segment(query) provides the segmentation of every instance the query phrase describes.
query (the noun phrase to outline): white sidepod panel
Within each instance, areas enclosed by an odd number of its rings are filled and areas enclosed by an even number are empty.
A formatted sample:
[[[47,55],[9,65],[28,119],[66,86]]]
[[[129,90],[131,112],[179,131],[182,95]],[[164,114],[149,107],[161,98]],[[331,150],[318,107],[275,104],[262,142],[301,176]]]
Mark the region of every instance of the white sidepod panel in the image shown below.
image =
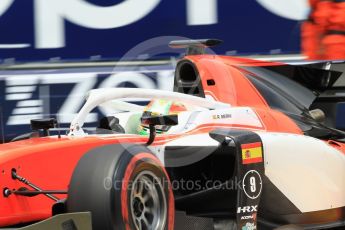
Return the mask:
[[[271,133],[257,132],[261,137],[263,142],[265,163],[265,174],[278,189],[302,212],[308,212],[335,208],[345,206],[345,155],[341,152],[332,147],[325,142],[311,137],[301,135],[277,133]]]

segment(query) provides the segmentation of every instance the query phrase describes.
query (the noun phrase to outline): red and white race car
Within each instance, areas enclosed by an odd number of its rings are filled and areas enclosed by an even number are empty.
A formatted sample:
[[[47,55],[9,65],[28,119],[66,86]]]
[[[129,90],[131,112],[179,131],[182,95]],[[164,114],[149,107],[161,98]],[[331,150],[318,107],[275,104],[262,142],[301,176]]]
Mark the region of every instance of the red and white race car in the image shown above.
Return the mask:
[[[0,146],[0,183],[3,194],[0,198],[0,227],[37,222],[24,229],[34,229],[155,229],[271,229],[287,225],[292,229],[320,229],[345,226],[345,133],[323,124],[324,116],[322,110],[312,109],[318,99],[315,93],[303,85],[298,77],[289,75],[292,68],[304,68],[240,58],[203,54],[205,47],[216,45],[219,40],[173,41],[170,46],[177,48],[187,48],[187,55],[177,63],[174,84],[174,92],[146,89],[115,88],[111,89],[96,89],[89,92],[86,102],[71,124],[68,135],[49,136],[49,129],[56,127],[55,119],[31,120],[33,133],[19,137],[14,141]],[[86,131],[83,126],[90,112],[98,106],[105,107],[110,114],[101,120],[96,130]],[[150,106],[143,106],[128,102],[128,98],[143,98],[151,101]],[[321,81],[326,84],[335,81]]]

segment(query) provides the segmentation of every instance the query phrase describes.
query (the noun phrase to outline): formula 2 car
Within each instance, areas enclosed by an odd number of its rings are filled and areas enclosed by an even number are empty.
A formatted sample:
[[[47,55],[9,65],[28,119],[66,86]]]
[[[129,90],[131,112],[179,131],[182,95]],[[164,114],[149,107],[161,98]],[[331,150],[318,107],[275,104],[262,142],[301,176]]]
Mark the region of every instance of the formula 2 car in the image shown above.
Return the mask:
[[[0,199],[0,227],[34,223],[25,229],[92,229],[104,230],[121,229],[236,229],[247,230],[280,228],[286,226],[290,229],[321,229],[345,226],[345,155],[344,132],[323,125],[324,113],[315,107],[318,93],[332,84],[339,74],[330,71],[320,70],[329,81],[308,78],[315,90],[308,89],[304,80],[307,67],[294,67],[282,64],[231,57],[204,54],[204,48],[219,44],[219,40],[174,41],[170,45],[175,48],[187,48],[187,55],[177,63],[173,92],[157,90],[120,88],[108,89],[96,89],[89,92],[86,102],[71,124],[68,135],[49,136],[49,129],[57,127],[55,119],[31,120],[32,133],[19,137],[12,142],[0,146],[0,171],[2,195]],[[95,130],[86,130],[84,125],[91,111],[100,105],[109,112]],[[151,109],[128,101],[129,98],[142,98],[151,100]],[[299,70],[300,75],[291,74],[291,70]],[[153,111],[152,107],[156,107],[164,112]]]

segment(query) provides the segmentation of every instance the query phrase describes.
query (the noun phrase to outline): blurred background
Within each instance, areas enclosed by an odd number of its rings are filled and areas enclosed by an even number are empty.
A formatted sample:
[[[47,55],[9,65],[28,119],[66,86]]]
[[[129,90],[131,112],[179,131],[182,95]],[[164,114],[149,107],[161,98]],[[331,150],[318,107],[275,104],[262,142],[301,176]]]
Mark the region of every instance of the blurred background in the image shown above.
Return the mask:
[[[318,60],[345,59],[344,1],[272,0],[181,0],[175,1],[161,0],[0,0],[0,116],[1,142],[7,141],[20,134],[30,131],[29,120],[36,118],[57,117],[62,129],[66,128],[83,103],[86,92],[93,88],[112,87],[129,87],[152,88],[171,90],[176,60],[183,55],[184,50],[172,50],[167,45],[171,40],[184,39],[215,38],[224,40],[224,44],[209,51],[219,54],[246,57],[297,64]],[[102,110],[92,113],[88,118],[88,125],[94,126],[102,114]],[[331,68],[344,69],[342,61],[338,61]],[[339,79],[338,86],[345,86],[345,80]]]

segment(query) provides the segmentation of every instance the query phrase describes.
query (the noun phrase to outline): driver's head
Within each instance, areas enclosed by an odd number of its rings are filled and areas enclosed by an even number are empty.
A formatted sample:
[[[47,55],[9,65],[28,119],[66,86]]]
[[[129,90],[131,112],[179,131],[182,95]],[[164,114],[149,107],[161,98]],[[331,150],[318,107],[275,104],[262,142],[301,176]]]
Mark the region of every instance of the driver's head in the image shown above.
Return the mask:
[[[148,113],[153,116],[166,115],[170,115],[177,114],[183,111],[187,110],[184,104],[170,100],[160,99],[153,99],[145,108],[143,112],[143,114],[147,114]],[[141,125],[139,125],[138,129],[138,133],[141,135],[148,135],[149,133],[149,127]],[[156,130],[157,134],[163,133],[169,130],[170,126],[166,126],[162,125],[160,126],[156,126]]]

